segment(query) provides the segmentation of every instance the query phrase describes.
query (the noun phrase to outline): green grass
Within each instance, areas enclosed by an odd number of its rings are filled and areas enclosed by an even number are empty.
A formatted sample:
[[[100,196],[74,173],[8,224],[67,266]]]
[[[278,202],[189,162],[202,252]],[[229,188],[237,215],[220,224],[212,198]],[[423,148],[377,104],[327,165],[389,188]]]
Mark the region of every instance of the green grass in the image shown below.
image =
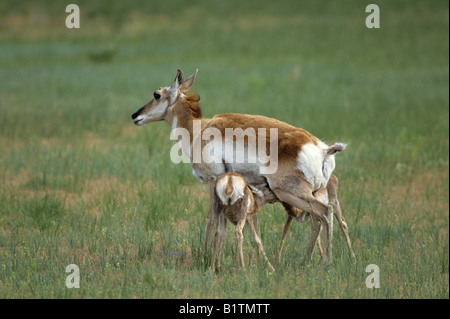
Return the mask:
[[[366,3],[359,1],[244,1],[127,1],[78,1],[81,11],[81,29],[65,29],[65,4],[52,1],[1,1],[0,14],[0,298],[449,298],[449,196],[448,1],[380,1],[381,29],[371,31],[364,26]],[[133,125],[129,116],[150,99],[154,90],[171,83],[179,67],[188,75],[200,68],[194,88],[200,95],[204,116],[232,112],[268,115],[303,128],[330,143],[339,141],[350,143],[346,151],[336,157],[336,174],[340,179],[339,197],[358,259],[353,265],[336,222],[333,241],[333,262],[324,268],[317,253],[309,264],[302,264],[310,234],[310,224],[293,224],[276,272],[269,276],[246,230],[244,252],[248,269],[239,270],[233,233],[230,227],[219,274],[209,271],[210,252],[202,252],[204,226],[209,200],[208,189],[192,176],[189,164],[174,165],[170,160],[169,128],[166,123],[153,123],[140,128]],[[276,255],[286,214],[279,204],[265,206],[259,217],[263,245],[270,260]],[[80,268],[80,289],[66,289],[66,265],[77,264]],[[380,289],[366,289],[366,265],[377,264],[380,268]]]

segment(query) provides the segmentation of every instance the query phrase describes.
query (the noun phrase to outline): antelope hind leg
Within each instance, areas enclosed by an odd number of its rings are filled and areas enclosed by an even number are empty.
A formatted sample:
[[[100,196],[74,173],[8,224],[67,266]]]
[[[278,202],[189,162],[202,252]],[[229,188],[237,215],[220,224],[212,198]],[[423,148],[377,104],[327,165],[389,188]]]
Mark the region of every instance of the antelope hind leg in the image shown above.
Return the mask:
[[[272,191],[276,194],[280,201],[284,202],[310,214],[312,218],[315,218],[317,222],[321,225],[324,230],[324,237],[325,252],[323,260],[325,263],[329,262],[331,256],[330,237],[331,225],[328,217],[328,207],[319,201],[308,192],[310,187],[310,185],[299,180],[298,189],[299,194],[297,196],[276,187],[271,187]],[[316,244],[319,233],[317,233],[317,225],[311,235],[310,245],[307,254],[308,261]]]

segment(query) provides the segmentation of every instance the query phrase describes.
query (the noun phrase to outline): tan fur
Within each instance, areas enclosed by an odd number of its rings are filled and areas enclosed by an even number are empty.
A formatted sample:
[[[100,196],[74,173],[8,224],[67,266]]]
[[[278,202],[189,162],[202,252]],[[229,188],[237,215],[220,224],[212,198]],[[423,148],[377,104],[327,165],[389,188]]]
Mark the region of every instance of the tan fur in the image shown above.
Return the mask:
[[[270,149],[269,145],[270,139],[270,132],[269,128],[278,128],[278,161],[292,160],[296,160],[298,153],[304,144],[309,143],[317,144],[318,139],[304,129],[297,128],[281,121],[263,116],[233,113],[215,115],[212,119],[206,119],[202,120],[202,129],[213,127],[219,129],[222,135],[225,136],[225,129],[229,128],[233,129],[240,128],[244,130],[248,128],[252,128],[256,131],[260,128],[266,129],[267,142],[266,151]]]
[[[189,131],[191,142],[193,138],[193,120],[202,119],[202,112],[199,104],[200,98],[197,94],[189,94],[185,93],[172,107],[168,109],[167,115],[165,119],[169,124],[172,128],[172,121],[176,115],[178,123],[177,127],[181,127],[185,128]]]
[[[225,190],[225,194],[228,196],[231,196],[233,190],[232,181],[233,180],[229,179]]]

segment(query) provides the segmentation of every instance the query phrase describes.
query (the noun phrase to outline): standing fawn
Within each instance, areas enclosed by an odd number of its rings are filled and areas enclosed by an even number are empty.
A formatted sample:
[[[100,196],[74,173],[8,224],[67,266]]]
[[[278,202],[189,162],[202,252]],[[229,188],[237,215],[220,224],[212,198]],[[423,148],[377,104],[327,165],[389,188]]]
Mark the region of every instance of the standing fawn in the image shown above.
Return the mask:
[[[266,261],[271,272],[275,271],[273,267],[266,256],[259,236],[252,219],[253,215],[256,214],[265,203],[265,198],[264,193],[255,188],[250,189],[242,176],[238,173],[227,173],[220,176],[215,183],[214,194],[215,199],[214,204],[214,217],[216,221],[216,227],[211,265],[213,272],[216,268],[216,252],[220,259],[220,253],[226,234],[225,230],[226,224],[226,219],[235,225],[235,231],[241,267],[245,270],[245,265],[243,251],[243,229],[246,223],[249,225],[254,240],[258,248],[259,254]]]

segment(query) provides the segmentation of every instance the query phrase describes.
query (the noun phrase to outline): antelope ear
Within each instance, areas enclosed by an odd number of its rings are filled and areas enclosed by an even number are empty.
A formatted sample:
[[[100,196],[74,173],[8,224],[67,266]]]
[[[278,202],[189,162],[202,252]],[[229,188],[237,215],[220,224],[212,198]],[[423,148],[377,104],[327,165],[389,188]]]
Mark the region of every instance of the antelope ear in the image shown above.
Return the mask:
[[[178,90],[180,88],[184,81],[184,77],[183,72],[179,69],[178,68],[177,74],[171,86],[171,89],[174,90]]]
[[[192,74],[189,78],[184,81],[181,87],[181,90],[185,91],[190,89],[193,85],[195,80],[195,78],[198,72],[198,68],[197,68],[194,74]]]

